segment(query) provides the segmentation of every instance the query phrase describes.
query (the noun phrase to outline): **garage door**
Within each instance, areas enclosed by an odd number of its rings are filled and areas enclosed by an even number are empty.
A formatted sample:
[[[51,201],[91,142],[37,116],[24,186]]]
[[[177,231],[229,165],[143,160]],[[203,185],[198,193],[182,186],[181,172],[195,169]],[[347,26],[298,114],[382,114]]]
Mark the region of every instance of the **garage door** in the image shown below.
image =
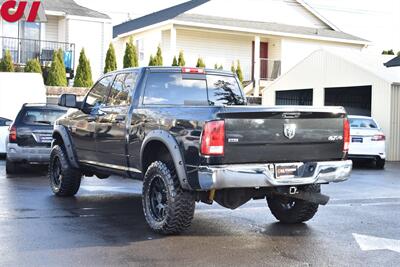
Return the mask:
[[[352,115],[356,115],[371,116],[371,98],[372,86],[360,86],[356,87],[347,87],[329,88],[325,88],[325,106],[341,106],[345,107],[348,114]]]
[[[292,90],[280,91],[276,91],[276,99],[275,101],[276,105],[307,105],[312,106],[313,104],[313,89],[302,89],[300,90]]]

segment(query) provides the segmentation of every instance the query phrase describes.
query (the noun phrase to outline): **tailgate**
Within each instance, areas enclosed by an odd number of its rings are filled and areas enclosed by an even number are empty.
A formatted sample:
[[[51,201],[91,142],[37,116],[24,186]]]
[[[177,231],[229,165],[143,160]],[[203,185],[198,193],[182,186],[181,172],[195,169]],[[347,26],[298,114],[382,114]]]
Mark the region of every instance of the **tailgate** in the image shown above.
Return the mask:
[[[27,127],[19,127],[17,130],[17,144],[22,147],[49,147],[51,146],[52,138],[52,133],[53,129],[51,125],[47,127],[37,127],[33,128]]]
[[[346,116],[345,112],[343,108],[305,108],[283,107],[272,108],[234,107],[227,108],[218,116],[225,119],[225,130],[226,134],[224,163],[234,164],[239,163],[295,162],[337,160],[343,158],[343,123]]]

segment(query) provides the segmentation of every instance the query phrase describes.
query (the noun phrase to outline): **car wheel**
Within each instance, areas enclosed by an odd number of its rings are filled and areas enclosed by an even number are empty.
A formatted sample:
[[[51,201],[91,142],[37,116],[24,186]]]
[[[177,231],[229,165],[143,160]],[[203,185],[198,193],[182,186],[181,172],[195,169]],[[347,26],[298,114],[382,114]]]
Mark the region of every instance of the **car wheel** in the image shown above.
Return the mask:
[[[376,158],[375,165],[378,170],[379,169],[384,169],[385,167],[385,159],[378,158],[377,160]]]
[[[17,174],[18,172],[18,164],[15,162],[10,161],[7,157],[6,159],[6,174]]]
[[[73,196],[78,192],[80,185],[82,176],[79,170],[72,167],[69,161],[65,152],[61,146],[55,145],[51,152],[48,172],[48,176],[50,183],[51,188],[54,194],[58,196],[64,197]]]
[[[268,197],[267,199],[268,205],[272,213],[276,219],[283,223],[288,224],[292,224],[301,223],[312,219],[318,210],[319,205],[314,203],[288,197]],[[310,185],[302,187],[302,191],[313,193],[320,193],[320,185]]]
[[[146,172],[143,185],[143,195],[142,199],[144,214],[147,222],[151,229],[158,233],[167,234],[176,234],[181,232],[189,227],[194,216],[195,204],[195,200],[193,192],[187,191],[182,189],[173,164],[167,164],[157,161],[152,163]]]

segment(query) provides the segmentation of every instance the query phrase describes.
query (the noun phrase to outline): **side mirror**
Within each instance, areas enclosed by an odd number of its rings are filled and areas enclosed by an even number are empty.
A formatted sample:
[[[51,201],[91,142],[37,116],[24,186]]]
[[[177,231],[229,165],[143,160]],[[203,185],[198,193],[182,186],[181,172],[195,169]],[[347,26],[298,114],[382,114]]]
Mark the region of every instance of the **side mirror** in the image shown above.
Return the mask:
[[[5,124],[5,126],[11,126],[13,122],[11,121],[6,121]]]
[[[73,108],[78,108],[78,104],[76,99],[76,95],[72,94],[63,94],[59,97],[58,104],[59,106]]]

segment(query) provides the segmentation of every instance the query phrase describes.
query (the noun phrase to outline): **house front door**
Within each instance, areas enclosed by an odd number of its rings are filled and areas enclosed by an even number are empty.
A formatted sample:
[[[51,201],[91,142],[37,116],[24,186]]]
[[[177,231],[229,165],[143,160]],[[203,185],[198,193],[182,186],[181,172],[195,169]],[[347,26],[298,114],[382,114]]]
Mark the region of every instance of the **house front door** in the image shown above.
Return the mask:
[[[268,43],[266,42],[261,42],[260,45],[260,70],[260,79],[268,79]],[[255,59],[254,55],[254,51],[255,45],[253,41],[252,46],[252,76],[254,80],[254,59]]]

